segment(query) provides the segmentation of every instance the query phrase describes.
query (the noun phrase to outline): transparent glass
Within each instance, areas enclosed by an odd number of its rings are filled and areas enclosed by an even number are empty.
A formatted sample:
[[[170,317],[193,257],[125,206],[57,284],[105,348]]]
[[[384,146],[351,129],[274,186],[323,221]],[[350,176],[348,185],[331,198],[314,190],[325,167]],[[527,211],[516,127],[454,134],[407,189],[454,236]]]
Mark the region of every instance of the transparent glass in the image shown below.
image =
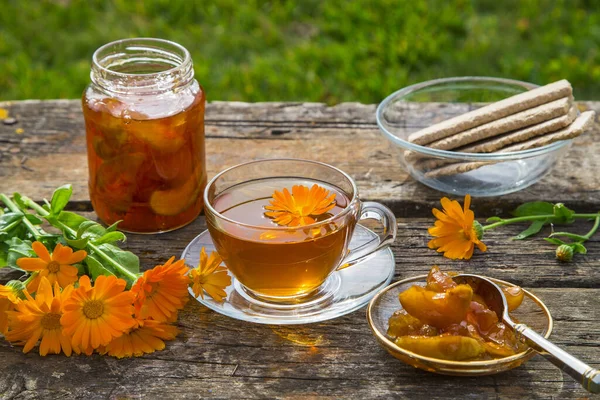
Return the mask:
[[[313,161],[290,159],[276,159],[251,162],[233,167],[220,173],[208,184],[204,195],[206,219],[212,241],[228,268],[246,294],[261,301],[295,305],[304,302],[313,302],[316,298],[331,295],[323,286],[328,277],[335,271],[353,266],[365,258],[390,244],[395,239],[396,223],[393,213],[386,206],[371,202],[361,203],[356,185],[348,175],[334,167]],[[344,208],[331,216],[311,224],[299,227],[280,226],[275,224],[261,225],[250,222],[252,217],[247,215],[241,220],[235,220],[221,214],[226,208],[238,205],[238,200],[233,200],[240,192],[247,201],[249,191],[262,192],[259,197],[253,194],[249,198],[266,198],[272,195],[273,189],[283,191],[282,182],[287,185],[300,184],[308,187],[315,183],[336,191],[342,197]],[[378,226],[378,231],[372,239],[349,251],[349,246],[356,224],[363,220],[374,220]],[[262,208],[256,217],[264,218]]]
[[[82,103],[85,122],[89,173],[89,188],[92,204],[98,217],[108,225],[121,220],[119,228],[129,232],[150,233],[169,231],[185,225],[194,220],[203,208],[202,193],[206,185],[204,123],[205,93],[194,78],[193,64],[188,51],[178,44],[164,40],[147,38],[121,40],[104,45],[94,53],[90,77],[92,82],[83,93]]]
[[[451,361],[422,356],[398,346],[386,334],[389,324],[389,318],[396,311],[402,309],[398,296],[414,284],[426,286],[426,274],[394,283],[381,291],[371,300],[367,309],[367,319],[373,334],[381,346],[393,356],[414,367],[431,372],[449,375],[467,376],[490,375],[511,369],[519,366],[534,356],[536,352],[532,349],[504,358],[481,361]],[[553,320],[549,311],[543,302],[531,292],[525,290],[525,296],[523,302],[519,308],[511,313],[515,320],[525,324],[547,339],[553,330]],[[509,282],[488,278],[501,287],[515,286]]]
[[[434,149],[408,142],[407,139],[410,134],[428,126],[467,112],[485,105],[537,87],[537,85],[513,80],[483,77],[461,77],[434,80],[421,83],[404,88],[388,96],[378,107],[376,115],[380,131],[397,151],[398,160],[411,175],[416,180],[428,186],[446,193],[461,195],[470,194],[476,196],[496,196],[521,190],[535,183],[548,173],[559,158],[563,156],[571,145],[571,140],[558,142],[539,148],[517,152],[497,153],[466,153]],[[441,171],[443,166],[460,165],[459,173],[451,168]]]

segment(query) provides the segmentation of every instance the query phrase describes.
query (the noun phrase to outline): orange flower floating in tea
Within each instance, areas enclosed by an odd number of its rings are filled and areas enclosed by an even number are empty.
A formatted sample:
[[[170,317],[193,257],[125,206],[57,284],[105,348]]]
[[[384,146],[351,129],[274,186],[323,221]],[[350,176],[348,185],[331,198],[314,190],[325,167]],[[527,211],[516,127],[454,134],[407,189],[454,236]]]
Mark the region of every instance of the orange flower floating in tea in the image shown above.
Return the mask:
[[[451,259],[470,259],[473,254],[475,244],[482,251],[486,251],[486,245],[480,241],[483,231],[482,227],[478,222],[474,220],[474,214],[470,207],[471,197],[467,194],[464,201],[464,210],[456,200],[452,201],[445,197],[440,200],[443,207],[443,211],[433,208],[432,212],[437,219],[434,226],[429,228],[428,231],[435,238],[428,242],[428,247],[444,253],[444,256]]]
[[[286,187],[282,192],[276,191],[272,194],[273,199],[270,201],[270,205],[265,207],[268,211],[264,213],[267,217],[272,218],[275,223],[279,225],[292,227],[309,225],[316,222],[315,217],[327,213],[336,206],[335,196],[337,195],[315,184],[310,189],[306,186],[300,185],[293,185],[291,194]]]

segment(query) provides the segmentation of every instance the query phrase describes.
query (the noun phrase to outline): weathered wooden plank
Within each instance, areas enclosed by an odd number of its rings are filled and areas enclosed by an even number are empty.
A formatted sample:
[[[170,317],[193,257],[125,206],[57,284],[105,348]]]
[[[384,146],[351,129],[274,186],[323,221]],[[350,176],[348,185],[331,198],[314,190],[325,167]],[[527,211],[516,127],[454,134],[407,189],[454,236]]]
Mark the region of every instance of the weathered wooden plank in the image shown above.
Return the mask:
[[[431,239],[426,229],[433,224],[434,218],[428,218],[410,219],[400,218],[398,222],[398,236],[392,247],[396,260],[396,273],[394,279],[398,280],[426,273],[434,264],[445,270],[476,273],[510,281],[526,287],[563,287],[600,288],[600,239],[594,237],[586,243],[589,252],[584,255],[576,255],[571,263],[562,263],[555,259],[555,247],[542,240],[542,236],[522,241],[510,240],[527,225],[502,227],[487,233],[484,239],[489,251],[482,253],[477,250],[470,261],[454,261],[445,258],[433,250],[427,248],[427,242]],[[155,236],[128,234],[128,240],[124,247],[139,255],[143,270],[165,262],[171,255],[180,256],[186,245],[198,234],[206,229],[205,218],[201,216],[191,224],[176,231]],[[573,232],[582,234],[589,230],[591,222],[579,221],[569,227]],[[93,213],[82,213],[90,218],[95,218]],[[550,234],[550,227],[541,232]],[[0,277],[7,272],[0,270]]]
[[[364,309],[333,321],[308,326],[292,327],[263,326],[235,321],[215,313],[194,302],[188,305],[180,316],[179,326],[182,332],[176,341],[170,343],[165,351],[137,359],[117,360],[109,357],[51,356],[42,359],[35,354],[22,355],[17,348],[12,348],[5,342],[0,342],[0,395],[2,399],[23,398],[140,398],[144,397],[189,398],[257,398],[318,396],[340,398],[362,396],[387,398],[393,396],[443,398],[451,394],[467,398],[495,397],[560,398],[575,398],[585,396],[585,392],[557,369],[539,357],[515,370],[495,376],[471,379],[438,376],[413,369],[394,359],[379,347],[370,333],[364,317]],[[554,341],[592,364],[600,357],[600,329],[594,321],[600,300],[593,289],[536,289],[536,293],[545,300],[554,314],[556,322]]]
[[[439,199],[440,193],[416,182],[398,165],[395,149],[379,134],[374,121],[375,106],[351,103],[328,107],[322,104],[304,103],[256,103],[210,103],[207,108],[207,167],[209,177],[227,167],[250,160],[274,157],[293,157],[313,159],[332,164],[350,173],[356,180],[363,198],[385,202],[400,216],[423,216]],[[48,196],[54,188],[67,182],[73,183],[76,190],[74,199],[84,202],[81,207],[88,207],[87,178],[84,131],[79,101],[58,100],[54,101],[26,101],[0,104],[19,120],[18,124],[9,126],[0,125],[0,192],[20,190],[37,199]],[[565,202],[583,211],[597,211],[600,179],[596,172],[600,167],[598,131],[597,124],[593,130],[578,139],[566,157],[561,160],[550,175],[534,186],[517,193],[497,198],[482,199],[475,203],[475,210],[481,212],[507,212],[522,202],[543,199]],[[600,103],[581,103],[581,108],[589,108],[600,111]],[[232,152],[231,148],[238,148],[239,140],[245,140],[242,152]],[[22,134],[15,133],[16,129],[24,129]]]
[[[485,254],[476,250],[472,259],[468,261],[454,261],[445,258],[433,250],[427,248],[427,242],[431,239],[426,229],[434,223],[432,218],[406,219],[401,217],[398,221],[398,236],[392,247],[396,260],[396,273],[394,278],[398,280],[426,273],[432,265],[438,265],[441,269],[482,274],[528,287],[567,287],[600,288],[600,239],[594,237],[586,243],[588,254],[575,256],[571,263],[562,263],[556,260],[554,253],[555,246],[549,244],[542,240],[542,236],[522,241],[515,241],[510,239],[521,231],[526,225],[502,227],[486,233],[484,240],[489,249]],[[191,224],[176,231],[155,236],[128,234],[128,240],[124,247],[139,255],[143,269],[151,268],[155,265],[163,263],[172,255],[180,256],[187,244],[198,234],[206,229],[205,218],[201,216]],[[575,233],[584,234],[591,227],[591,222],[579,221],[568,227]],[[94,213],[82,213],[90,218],[95,218]],[[542,233],[551,233],[548,226]]]
[[[297,327],[262,326],[232,320],[211,311],[193,301],[183,310],[178,325],[182,332],[165,350],[142,358],[119,361],[108,357],[77,357],[22,355],[19,350],[0,340],[0,398],[200,398],[300,398],[313,397],[350,398],[361,397],[492,398],[579,398],[588,396],[578,385],[540,357],[513,371],[494,376],[472,379],[438,376],[413,369],[392,358],[376,344],[365,321],[363,309],[333,321]],[[375,105],[343,104],[333,107],[312,103],[271,103],[255,104],[214,102],[207,107],[207,141],[209,177],[228,166],[254,159],[279,156],[316,159],[336,165],[354,176],[365,199],[381,201],[391,206],[400,217],[398,238],[392,249],[396,257],[396,280],[424,273],[435,263],[446,269],[473,272],[511,281],[531,289],[546,302],[555,319],[554,341],[598,368],[600,356],[599,304],[600,278],[600,244],[596,237],[587,243],[588,255],[577,255],[573,263],[561,264],[555,260],[552,247],[538,238],[523,242],[509,241],[522,227],[504,227],[485,235],[489,251],[466,262],[449,261],[427,248],[427,227],[434,223],[429,209],[438,205],[440,194],[413,181],[395,162],[395,153],[380,136],[374,122]],[[83,124],[78,101],[58,101],[1,103],[19,122],[13,126],[0,125],[0,192],[20,191],[38,200],[49,196],[55,187],[70,181],[75,187],[76,209],[90,210],[86,186],[87,172]],[[478,217],[507,212],[523,201],[542,199],[565,202],[583,211],[597,211],[600,207],[599,193],[597,127],[580,139],[548,178],[531,188],[499,199],[475,199],[474,208]],[[158,236],[128,235],[127,247],[140,256],[144,270],[164,261],[171,255],[179,255],[190,240],[206,228],[203,216],[183,229]],[[580,220],[572,229],[585,233],[590,224]],[[19,275],[0,269],[0,282]],[[585,107],[600,110],[600,103],[584,103]],[[242,139],[244,152],[232,152],[231,147],[239,148]],[[441,105],[443,113],[451,111],[450,105]]]

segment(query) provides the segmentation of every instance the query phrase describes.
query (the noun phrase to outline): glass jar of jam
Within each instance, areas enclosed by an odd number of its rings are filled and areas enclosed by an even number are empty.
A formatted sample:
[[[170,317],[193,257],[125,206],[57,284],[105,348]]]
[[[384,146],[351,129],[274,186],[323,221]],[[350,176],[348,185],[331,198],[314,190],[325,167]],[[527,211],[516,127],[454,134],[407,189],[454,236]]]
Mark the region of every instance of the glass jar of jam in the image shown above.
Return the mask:
[[[183,47],[171,41],[147,38],[121,40],[104,45],[94,53],[91,72],[91,83],[84,92],[82,102],[85,122],[89,173],[89,190],[93,208],[100,219],[108,225],[120,220],[119,229],[139,233],[152,233],[168,231],[184,226],[194,220],[203,208],[202,196],[206,181],[204,124],[205,98],[204,91],[195,79],[192,61],[189,52]]]

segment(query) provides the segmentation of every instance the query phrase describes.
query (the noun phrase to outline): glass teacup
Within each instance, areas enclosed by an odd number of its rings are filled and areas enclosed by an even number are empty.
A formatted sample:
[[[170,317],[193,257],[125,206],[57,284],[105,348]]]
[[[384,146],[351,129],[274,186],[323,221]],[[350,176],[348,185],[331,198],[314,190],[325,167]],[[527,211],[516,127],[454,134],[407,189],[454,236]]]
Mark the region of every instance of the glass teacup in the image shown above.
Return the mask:
[[[311,300],[329,276],[335,271],[355,264],[371,254],[392,243],[396,234],[396,221],[392,212],[385,206],[372,202],[360,202],[355,182],[343,171],[323,163],[296,159],[274,159],[250,162],[229,168],[214,177],[205,190],[206,220],[212,241],[229,270],[247,293],[263,301],[282,303],[297,303]],[[281,199],[299,204],[301,195],[314,196],[325,204],[335,196],[335,200],[325,208],[326,212],[302,217],[302,208],[291,212],[273,213],[274,196],[278,193]],[[372,218],[380,226],[375,239],[351,251],[348,247],[357,222]]]

